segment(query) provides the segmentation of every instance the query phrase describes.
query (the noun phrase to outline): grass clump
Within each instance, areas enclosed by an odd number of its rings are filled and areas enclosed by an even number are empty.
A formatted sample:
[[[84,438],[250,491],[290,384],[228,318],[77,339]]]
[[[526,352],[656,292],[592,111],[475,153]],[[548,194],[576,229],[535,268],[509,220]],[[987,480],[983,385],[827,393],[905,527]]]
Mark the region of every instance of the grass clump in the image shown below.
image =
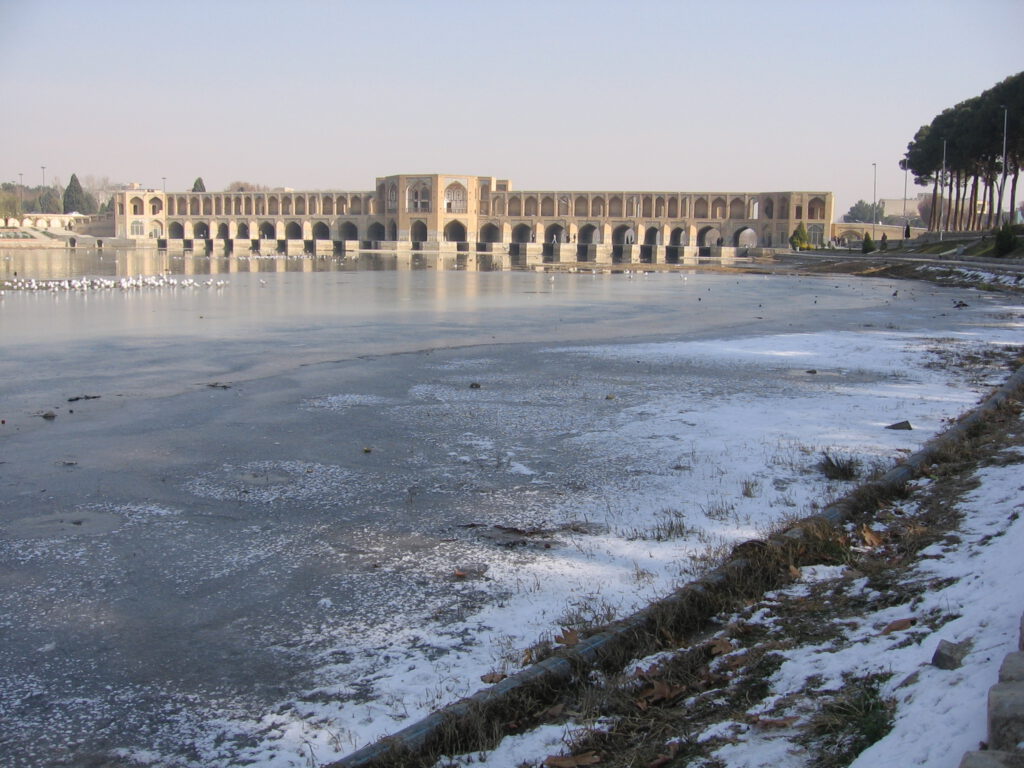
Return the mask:
[[[860,473],[861,463],[856,457],[835,453],[835,454],[825,451],[817,465],[818,469],[830,480],[840,480],[847,481],[856,479]]]
[[[842,768],[849,765],[861,752],[885,736],[892,728],[895,703],[894,699],[884,696],[881,689],[887,675],[869,675],[861,678],[847,677],[845,686],[839,694],[825,704],[809,723],[809,746],[815,755],[813,764],[822,768]]]

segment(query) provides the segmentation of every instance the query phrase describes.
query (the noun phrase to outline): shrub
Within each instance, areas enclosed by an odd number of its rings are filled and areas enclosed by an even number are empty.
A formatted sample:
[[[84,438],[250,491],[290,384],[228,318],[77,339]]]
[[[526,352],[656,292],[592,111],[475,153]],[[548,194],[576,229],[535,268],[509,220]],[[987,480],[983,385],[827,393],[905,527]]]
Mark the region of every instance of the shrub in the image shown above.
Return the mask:
[[[995,233],[994,256],[1001,257],[1007,255],[1017,248],[1017,238],[1008,221],[1004,223]]]
[[[876,250],[876,246],[872,238],[869,233],[865,232],[862,247],[862,253],[867,254],[872,252]]]

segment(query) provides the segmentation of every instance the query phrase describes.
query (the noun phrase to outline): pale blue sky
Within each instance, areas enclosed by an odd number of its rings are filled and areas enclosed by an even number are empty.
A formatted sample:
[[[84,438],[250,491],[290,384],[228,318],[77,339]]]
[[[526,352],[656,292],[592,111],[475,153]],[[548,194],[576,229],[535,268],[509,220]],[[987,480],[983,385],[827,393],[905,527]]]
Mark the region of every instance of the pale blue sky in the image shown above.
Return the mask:
[[[371,189],[377,174],[447,172],[511,177],[515,188],[713,191],[833,190],[839,212],[872,195],[872,163],[878,163],[878,197],[903,197],[903,175],[897,164],[916,129],[942,110],[1024,69],[1024,0],[899,0],[742,2],[738,0],[613,2],[452,0],[420,3],[380,0],[358,2],[231,0],[160,2],[112,0],[0,0],[0,60],[5,118],[0,123],[0,181],[39,183],[43,164],[48,179],[90,174],[159,188],[165,175],[168,190],[186,189],[200,175],[213,191],[236,179],[300,189]]]

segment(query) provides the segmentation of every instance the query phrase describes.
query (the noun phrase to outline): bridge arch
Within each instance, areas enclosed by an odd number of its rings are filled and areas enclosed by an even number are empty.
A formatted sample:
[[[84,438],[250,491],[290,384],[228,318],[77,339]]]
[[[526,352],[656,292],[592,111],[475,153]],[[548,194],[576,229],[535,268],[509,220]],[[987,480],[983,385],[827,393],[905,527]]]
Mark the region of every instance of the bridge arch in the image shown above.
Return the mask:
[[[329,225],[322,221],[317,221],[312,228],[312,236],[314,240],[327,240],[331,239]]]
[[[682,246],[686,244],[686,230],[682,227],[675,227],[670,234],[670,240],[669,244],[675,246]]]
[[[589,216],[589,208],[587,198],[583,196],[579,196],[575,199],[574,206],[574,216],[579,217],[584,217]]]
[[[519,196],[513,196],[509,198],[508,205],[508,215],[511,217],[517,217],[522,215],[522,202]]]
[[[694,203],[694,218],[699,219],[705,219],[709,218],[709,211],[707,198],[699,197]]]
[[[425,222],[418,220],[411,223],[410,236],[411,241],[419,243],[427,241],[427,228]]]
[[[598,236],[599,232],[597,227],[593,224],[584,224],[579,230],[577,238],[577,242],[583,244],[592,244],[598,242]]]
[[[153,221],[150,226],[149,237],[155,239],[162,238],[164,230],[162,223],[158,221]]]
[[[248,223],[242,222],[238,224],[236,236],[239,239],[250,239],[250,231]]]
[[[720,230],[716,227],[708,225],[702,228],[698,231],[697,242],[698,246],[703,247],[718,245],[718,242],[722,237]]]
[[[743,199],[739,197],[734,197],[729,204],[729,219],[742,219],[746,218],[746,206]]]
[[[209,239],[210,233],[209,224],[201,221],[194,224],[193,233],[193,239],[200,239],[204,240]]]
[[[479,233],[479,241],[487,243],[496,243],[501,242],[501,232],[499,227],[493,223],[487,223],[482,226]]]
[[[229,227],[226,222],[222,222],[217,225],[216,236],[217,239],[225,240],[229,239]]]
[[[813,197],[808,203],[808,218],[814,220],[820,220],[825,218],[825,201],[820,197]]]
[[[357,225],[352,222],[344,222],[341,226],[339,231],[342,240],[359,240]]]
[[[658,245],[660,240],[661,234],[660,228],[656,227],[648,227],[645,232],[644,239],[644,245]]]
[[[263,221],[258,225],[259,239],[266,240],[271,240],[276,239],[276,228],[273,222],[267,221]]]
[[[449,221],[444,228],[444,240],[450,242],[466,242],[467,238],[466,226],[459,220]]]
[[[536,196],[528,196],[524,203],[524,216],[537,216],[538,210],[538,202]]]
[[[561,243],[566,241],[566,229],[560,224],[555,223],[548,226],[545,230],[544,243],[557,242]]]
[[[758,239],[756,231],[750,227],[741,227],[734,233],[733,240],[734,247],[753,247],[757,246]]]
[[[636,233],[633,227],[627,224],[623,224],[615,228],[612,233],[612,243],[616,245],[627,244],[631,244],[636,242]]]
[[[547,217],[551,217],[555,215],[555,206],[554,199],[550,196],[544,196],[541,201],[541,216]]]
[[[302,225],[296,221],[291,221],[287,223],[285,230],[285,238],[289,240],[302,240]]]
[[[763,199],[761,209],[763,217],[767,219],[774,219],[774,201],[771,197],[767,197]]]
[[[445,190],[444,196],[445,204],[445,211],[449,213],[467,213],[467,194],[466,189],[460,182],[452,182]]]
[[[374,222],[369,225],[367,232],[367,239],[371,241],[382,241],[386,239],[386,234],[384,225],[380,222]]]
[[[522,223],[513,228],[512,233],[512,242],[517,243],[524,243],[531,242],[533,231],[529,224]]]
[[[184,235],[184,229],[182,223],[177,221],[169,223],[169,239],[183,239]]]
[[[608,217],[621,217],[623,214],[623,204],[621,196],[614,196],[608,199]]]
[[[602,195],[592,199],[591,204],[591,211],[590,215],[594,217],[600,217],[604,216],[605,208],[605,201]]]

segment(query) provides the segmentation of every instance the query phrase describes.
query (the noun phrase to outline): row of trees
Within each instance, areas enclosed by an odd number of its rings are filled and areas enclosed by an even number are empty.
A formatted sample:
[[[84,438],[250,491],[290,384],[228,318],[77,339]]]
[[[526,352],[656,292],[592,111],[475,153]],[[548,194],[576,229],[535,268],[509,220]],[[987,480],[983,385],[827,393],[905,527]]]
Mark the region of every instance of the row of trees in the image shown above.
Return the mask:
[[[1015,210],[1018,178],[1024,158],[1024,71],[1006,79],[979,95],[945,110],[917,132],[908,146],[900,167],[912,171],[916,185],[933,186],[927,224],[931,230],[988,230],[999,224],[998,212],[1005,211],[1006,189],[1009,180],[1009,211]],[[1006,162],[1002,162],[1005,136]]]
[[[105,212],[107,204],[100,206],[94,195],[84,189],[74,173],[67,186],[62,188],[56,179],[48,186],[19,186],[10,181],[0,185],[0,217],[8,217],[17,216],[23,213],[71,213],[76,212],[88,215]]]

